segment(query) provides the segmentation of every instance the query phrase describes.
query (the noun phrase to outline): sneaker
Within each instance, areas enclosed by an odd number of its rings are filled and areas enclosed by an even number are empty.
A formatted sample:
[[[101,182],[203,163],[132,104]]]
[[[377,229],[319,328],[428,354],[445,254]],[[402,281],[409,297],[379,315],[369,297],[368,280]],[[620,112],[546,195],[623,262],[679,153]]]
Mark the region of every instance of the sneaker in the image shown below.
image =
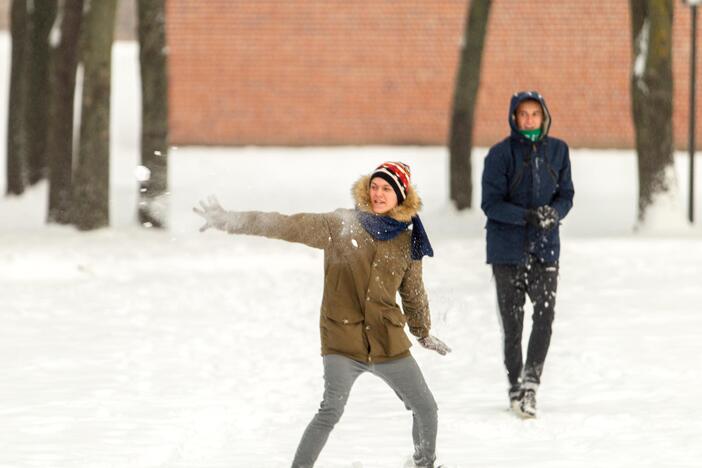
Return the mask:
[[[524,418],[535,418],[537,414],[535,391],[533,390],[526,390],[521,400],[519,408],[520,416]]]

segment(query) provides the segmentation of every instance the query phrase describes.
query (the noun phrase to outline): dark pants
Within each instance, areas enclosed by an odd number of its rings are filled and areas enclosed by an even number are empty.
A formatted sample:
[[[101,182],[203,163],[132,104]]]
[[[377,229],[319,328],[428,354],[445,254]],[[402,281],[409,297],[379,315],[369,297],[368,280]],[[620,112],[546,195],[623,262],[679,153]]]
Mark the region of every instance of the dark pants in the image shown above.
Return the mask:
[[[493,265],[493,272],[496,284],[499,311],[504,335],[504,358],[510,389],[510,397],[515,398],[523,388],[537,390],[550,342],[555,307],[558,273],[558,263],[547,263],[531,262],[526,265]],[[525,363],[522,357],[522,334],[526,294],[533,304],[532,327]]]

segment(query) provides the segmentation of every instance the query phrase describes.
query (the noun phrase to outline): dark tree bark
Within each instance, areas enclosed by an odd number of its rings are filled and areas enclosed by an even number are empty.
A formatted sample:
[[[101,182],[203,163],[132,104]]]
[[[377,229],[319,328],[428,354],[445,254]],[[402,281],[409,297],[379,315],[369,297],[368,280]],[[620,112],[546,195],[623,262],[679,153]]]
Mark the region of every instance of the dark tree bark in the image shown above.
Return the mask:
[[[77,163],[74,174],[72,212],[73,223],[81,230],[92,230],[109,225],[109,172],[111,65],[111,50],[113,39],[115,20],[116,0],[91,1],[84,12],[81,48],[84,77],[82,96],[80,133]]]
[[[49,64],[50,58],[49,35],[56,16],[57,0],[33,0],[29,18],[28,73],[28,80],[26,116],[27,153],[29,185],[32,185],[47,177],[48,167],[46,151],[47,147],[48,114],[49,106]]]
[[[640,224],[644,223],[647,210],[655,199],[656,195],[676,189],[665,175],[673,165],[672,107],[673,101],[672,60],[672,21],[673,5],[672,0],[630,0],[630,6],[632,22],[632,39],[634,59],[631,85],[632,109],[638,158],[639,196],[638,207],[638,219]]]
[[[23,193],[28,183],[27,142],[25,121],[26,91],[28,84],[26,77],[28,64],[26,47],[27,41],[27,0],[13,0],[11,8],[11,28],[12,50],[8,117],[6,191],[8,195],[18,195]]]
[[[471,0],[465,26],[464,39],[454,93],[452,114],[449,140],[450,162],[450,197],[457,209],[462,210],[472,207],[472,168],[471,164],[472,138],[474,123],[474,110],[479,83],[482,55],[491,4],[491,0]]]
[[[146,227],[163,227],[167,224],[168,140],[168,84],[164,0],[140,0],[138,4],[138,31],[140,50],[142,109],[141,162],[150,172],[149,177],[140,181],[138,214],[139,222]]]
[[[66,224],[71,222],[70,213],[72,186],[74,107],[75,87],[83,4],[83,0],[60,0],[57,25],[60,31],[60,41],[55,45],[50,65],[50,107],[47,140],[47,153],[49,165],[49,206],[47,220],[54,223]]]

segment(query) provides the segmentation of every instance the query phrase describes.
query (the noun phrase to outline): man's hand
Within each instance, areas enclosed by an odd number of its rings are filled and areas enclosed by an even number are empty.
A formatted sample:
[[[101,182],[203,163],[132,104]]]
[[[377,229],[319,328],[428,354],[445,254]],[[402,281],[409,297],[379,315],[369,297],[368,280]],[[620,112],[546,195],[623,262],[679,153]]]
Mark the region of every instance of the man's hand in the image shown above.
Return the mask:
[[[441,355],[445,355],[452,350],[444,342],[437,338],[430,335],[425,337],[417,339],[421,346],[427,349],[435,351]]]
[[[203,232],[211,227],[222,230],[226,230],[227,226],[227,212],[222,207],[215,196],[209,196],[207,201],[200,201],[199,203],[201,208],[194,207],[193,211],[200,216],[204,218],[205,224],[198,231]]]
[[[540,221],[539,222],[540,227],[545,230],[550,230],[557,226],[559,221],[560,217],[558,213],[554,208],[549,205],[543,205],[536,209]]]
[[[540,222],[539,215],[536,209],[532,210],[528,210],[525,214],[524,218],[528,224],[538,227]]]
[[[525,215],[526,222],[546,231],[550,230],[557,226],[560,218],[558,212],[552,207],[548,205],[543,205],[533,210],[528,210]]]

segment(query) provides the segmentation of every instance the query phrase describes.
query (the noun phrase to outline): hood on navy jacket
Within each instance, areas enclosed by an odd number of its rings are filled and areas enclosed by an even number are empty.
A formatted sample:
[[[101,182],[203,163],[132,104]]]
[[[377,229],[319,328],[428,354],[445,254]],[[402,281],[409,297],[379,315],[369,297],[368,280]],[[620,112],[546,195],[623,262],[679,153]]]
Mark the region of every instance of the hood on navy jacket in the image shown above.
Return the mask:
[[[542,95],[536,91],[522,91],[514,94],[511,99],[508,118],[512,137],[527,141],[525,137],[519,132],[516,119],[516,111],[519,105],[525,101],[531,100],[539,103],[543,112],[543,120],[541,128],[542,132],[539,140],[544,139],[548,134],[551,124],[551,117],[545,101]]]

